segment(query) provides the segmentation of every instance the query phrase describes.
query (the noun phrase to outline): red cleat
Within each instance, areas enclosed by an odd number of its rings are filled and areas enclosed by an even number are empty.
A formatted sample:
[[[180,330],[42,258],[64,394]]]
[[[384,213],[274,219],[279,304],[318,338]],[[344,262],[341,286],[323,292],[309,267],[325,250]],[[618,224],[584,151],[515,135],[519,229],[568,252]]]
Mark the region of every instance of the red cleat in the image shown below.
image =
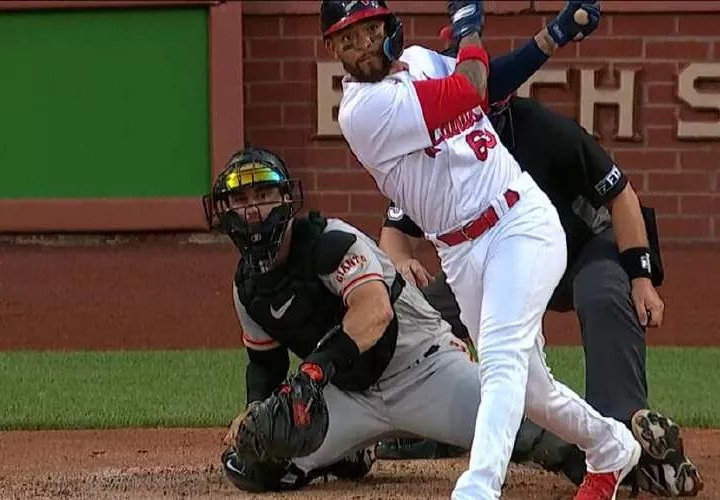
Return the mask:
[[[584,480],[576,494],[573,500],[615,500],[618,489],[622,481],[635,467],[638,463],[641,455],[642,447],[636,442],[630,460],[621,470],[604,473],[587,473]]]

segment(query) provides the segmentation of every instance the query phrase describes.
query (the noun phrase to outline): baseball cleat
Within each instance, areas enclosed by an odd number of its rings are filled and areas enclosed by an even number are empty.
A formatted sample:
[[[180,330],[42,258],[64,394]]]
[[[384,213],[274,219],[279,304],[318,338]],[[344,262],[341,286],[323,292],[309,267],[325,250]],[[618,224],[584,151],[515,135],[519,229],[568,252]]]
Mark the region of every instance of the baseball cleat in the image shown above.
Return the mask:
[[[620,470],[604,473],[599,473],[587,472],[584,480],[576,494],[573,500],[615,500],[620,484],[627,475],[635,468],[639,461],[642,453],[642,447],[635,442],[630,459],[626,465]]]
[[[655,411],[644,409],[636,412],[631,419],[632,432],[644,451],[637,468],[637,486],[641,489],[662,497],[696,496],[703,488],[703,481],[697,469],[685,455],[683,443],[679,426],[670,419]]]
[[[309,475],[313,479],[317,477],[324,477],[327,481],[327,476],[331,475],[339,479],[346,480],[359,480],[366,476],[371,470],[376,460],[376,445],[372,446],[355,451],[351,453],[332,464],[312,471]]]

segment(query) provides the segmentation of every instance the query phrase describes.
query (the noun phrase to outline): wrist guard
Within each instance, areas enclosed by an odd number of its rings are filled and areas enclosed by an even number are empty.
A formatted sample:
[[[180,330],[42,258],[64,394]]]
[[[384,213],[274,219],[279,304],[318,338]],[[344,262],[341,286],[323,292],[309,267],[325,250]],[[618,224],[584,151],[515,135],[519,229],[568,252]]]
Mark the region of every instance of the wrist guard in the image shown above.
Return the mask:
[[[631,280],[637,278],[652,278],[652,272],[650,254],[649,248],[645,247],[632,247],[620,253],[620,263],[623,268]]]
[[[344,370],[348,368],[359,358],[360,354],[358,346],[344,331],[341,325],[337,325],[330,330],[320,341],[314,351],[308,355],[300,366],[299,371],[303,372],[323,387],[332,379],[337,370]]]

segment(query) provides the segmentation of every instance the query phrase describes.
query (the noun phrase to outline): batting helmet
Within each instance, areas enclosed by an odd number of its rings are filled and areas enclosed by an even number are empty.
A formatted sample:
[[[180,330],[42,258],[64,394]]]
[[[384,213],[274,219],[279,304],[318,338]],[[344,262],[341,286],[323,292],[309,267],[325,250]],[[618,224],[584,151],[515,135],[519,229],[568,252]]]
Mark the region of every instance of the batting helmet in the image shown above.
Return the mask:
[[[221,231],[230,237],[254,270],[262,273],[270,267],[278,250],[286,228],[292,218],[302,206],[303,196],[301,183],[292,179],[282,159],[269,150],[248,146],[232,156],[224,170],[220,173],[214,184],[211,192],[203,197],[203,202],[206,219],[210,227]],[[277,187],[282,201],[262,202],[254,200],[252,205],[246,203],[240,208],[233,206],[233,197],[254,187]],[[273,206],[266,218],[258,217],[252,222],[247,219],[248,212],[255,210],[260,215],[260,207],[264,204]]]
[[[384,17],[386,21],[386,36],[383,42],[383,53],[391,61],[397,60],[402,53],[404,42],[403,26],[400,18],[388,9],[384,0],[323,0],[321,6],[321,28],[324,38],[354,23],[371,18]]]

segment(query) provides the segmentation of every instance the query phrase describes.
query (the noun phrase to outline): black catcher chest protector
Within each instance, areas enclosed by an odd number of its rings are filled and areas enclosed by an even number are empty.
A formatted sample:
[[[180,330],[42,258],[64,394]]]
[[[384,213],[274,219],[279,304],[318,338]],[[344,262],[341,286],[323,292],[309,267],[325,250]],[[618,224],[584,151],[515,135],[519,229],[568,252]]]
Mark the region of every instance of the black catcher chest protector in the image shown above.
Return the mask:
[[[295,219],[292,228],[291,250],[287,261],[265,273],[253,273],[242,259],[239,263],[235,278],[239,299],[252,319],[268,334],[302,359],[308,356],[327,332],[341,322],[346,310],[342,298],[328,290],[318,277],[334,272],[340,264],[347,251],[356,239],[355,235],[341,231],[325,231],[326,220],[317,213],[311,212],[308,217]],[[361,355],[359,361],[347,370],[337,372],[331,382],[339,388],[346,390],[365,390],[376,382],[391,360],[397,343],[398,325],[395,317],[379,341],[370,349]],[[398,273],[390,292],[391,303],[397,298],[402,290],[404,282]]]

